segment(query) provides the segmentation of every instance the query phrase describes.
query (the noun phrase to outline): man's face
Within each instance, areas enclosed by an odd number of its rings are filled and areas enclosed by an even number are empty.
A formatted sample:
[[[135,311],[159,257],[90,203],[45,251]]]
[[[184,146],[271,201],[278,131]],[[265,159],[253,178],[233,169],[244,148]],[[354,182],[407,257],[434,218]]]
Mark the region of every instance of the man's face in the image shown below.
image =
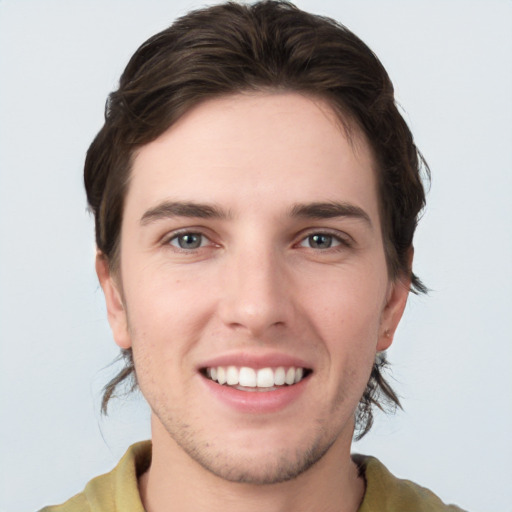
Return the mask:
[[[219,476],[236,481],[267,483],[293,478],[327,454],[348,454],[352,435],[354,411],[365,388],[377,350],[386,349],[400,317],[407,297],[407,286],[389,282],[381,233],[373,161],[367,143],[355,133],[350,143],[330,107],[295,93],[238,95],[208,101],[193,109],[158,139],[140,149],[135,156],[122,222],[120,272],[114,281],[98,263],[115,340],[123,348],[132,347],[139,385],[153,412],[153,441],[160,439]]]

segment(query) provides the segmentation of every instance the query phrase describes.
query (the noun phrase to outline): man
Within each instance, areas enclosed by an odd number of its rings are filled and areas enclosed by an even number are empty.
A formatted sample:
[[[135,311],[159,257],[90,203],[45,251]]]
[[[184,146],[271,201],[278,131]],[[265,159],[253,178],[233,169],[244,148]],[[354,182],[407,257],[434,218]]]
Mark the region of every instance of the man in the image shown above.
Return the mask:
[[[421,157],[394,103],[392,84],[380,62],[358,38],[340,25],[276,1],[248,6],[225,4],[189,14],[143,44],[132,58],[108,102],[105,124],[90,147],[85,166],[85,186],[96,224],[96,268],[105,296],[110,324],[127,366],[105,389],[104,411],[117,386],[129,378],[140,388],[152,411],[152,442],[132,446],[113,473],[91,480],[84,492],[49,511],[147,511],[240,509],[355,511],[386,510],[456,510],[422,487],[393,477],[376,458],[349,455],[353,436],[363,436],[372,424],[372,407],[399,402],[380,372],[410,292],[426,290],[412,271],[413,233],[425,198],[420,176]]]

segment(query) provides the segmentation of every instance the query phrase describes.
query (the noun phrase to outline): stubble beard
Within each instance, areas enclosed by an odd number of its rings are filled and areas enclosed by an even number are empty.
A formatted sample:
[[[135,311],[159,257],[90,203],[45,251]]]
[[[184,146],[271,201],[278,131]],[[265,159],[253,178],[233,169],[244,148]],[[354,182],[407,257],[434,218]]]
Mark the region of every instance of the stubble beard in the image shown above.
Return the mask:
[[[195,426],[195,421],[189,422],[184,420],[180,411],[168,406],[173,402],[164,396],[155,397],[152,408],[161,425],[182,451],[203,468],[214,475],[230,482],[257,485],[268,485],[281,483],[295,479],[307,471],[324,457],[336,441],[342,437],[348,436],[347,443],[351,442],[354,425],[354,415],[347,411],[348,398],[341,388],[328,409],[323,412],[309,428],[291,447],[284,446],[280,451],[268,450],[265,454],[265,439],[261,439],[257,450],[248,451],[246,456],[229,442],[229,435],[224,434],[223,440],[213,440],[204,426]],[[333,424],[332,418],[336,418]]]
[[[207,441],[186,423],[159,417],[160,421],[170,436],[186,454],[203,468],[214,475],[227,481],[235,483],[258,485],[267,485],[276,484],[292,480],[304,473],[323,458],[337,439],[336,435],[328,436],[320,424],[312,439],[293,450],[282,449],[280,453],[269,453],[264,461],[260,461],[253,457],[242,456],[233,451],[237,448],[223,450]]]
[[[354,423],[354,415],[343,411],[347,406],[347,397],[341,388],[329,408],[330,410],[325,419],[317,419],[309,434],[305,436],[292,448],[284,448],[278,453],[274,451],[262,457],[243,455],[236,451],[236,446],[230,449],[229,441],[218,443],[212,442],[204,426],[197,428],[183,420],[182,412],[168,405],[173,402],[165,393],[159,396],[150,390],[157,388],[150,374],[136,369],[144,368],[145,365],[135,364],[137,382],[153,413],[167,433],[184,453],[210,473],[227,481],[235,483],[258,485],[270,485],[290,481],[300,476],[322,459],[347,427],[353,431]],[[334,425],[328,426],[329,418],[338,417]],[[145,391],[146,377],[151,383]],[[264,439],[261,443],[264,447]]]
[[[346,396],[341,390],[329,409],[328,415],[318,419],[292,445],[265,451],[265,440],[263,435],[258,446],[245,451],[230,443],[229,434],[225,432],[221,439],[213,439],[204,424],[198,426],[201,422],[184,420],[183,411],[168,405],[173,402],[167,395],[159,396],[144,392],[141,385],[141,391],[150,405],[153,413],[164,430],[163,434],[169,436],[183,453],[213,475],[233,483],[260,485],[270,485],[286,482],[295,479],[310,469],[324,457],[338,439],[348,434],[348,444],[351,440],[354,424],[354,415],[347,412]],[[333,417],[338,419],[332,424]]]

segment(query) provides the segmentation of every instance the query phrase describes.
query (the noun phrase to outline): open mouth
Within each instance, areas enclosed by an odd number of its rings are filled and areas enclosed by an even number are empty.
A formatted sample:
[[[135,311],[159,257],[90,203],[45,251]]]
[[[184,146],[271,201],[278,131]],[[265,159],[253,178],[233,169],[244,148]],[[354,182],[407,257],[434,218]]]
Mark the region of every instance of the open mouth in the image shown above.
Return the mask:
[[[300,382],[312,373],[311,369],[299,367],[278,367],[274,368],[270,367],[256,369],[248,367],[226,366],[202,368],[201,372],[203,376],[219,384],[228,386],[245,391],[272,391],[287,386],[291,386]]]

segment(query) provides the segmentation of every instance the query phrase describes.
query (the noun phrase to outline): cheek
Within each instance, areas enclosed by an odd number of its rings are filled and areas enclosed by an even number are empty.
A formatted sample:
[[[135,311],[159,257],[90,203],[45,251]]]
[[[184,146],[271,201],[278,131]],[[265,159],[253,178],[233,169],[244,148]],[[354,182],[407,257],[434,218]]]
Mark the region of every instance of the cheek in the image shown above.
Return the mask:
[[[188,268],[182,269],[178,267],[172,268],[164,263],[151,263],[141,266],[126,266],[126,276],[132,277],[125,280],[125,292],[128,303],[131,307],[131,313],[132,319],[137,318],[137,322],[149,321],[153,322],[164,321],[183,315],[187,316],[192,308],[206,298],[204,290],[209,288],[209,284],[200,271],[192,271]]]
[[[333,387],[332,393],[340,396],[338,402],[348,400],[357,403],[368,381],[375,356],[380,328],[380,322],[387,286],[386,274],[368,271],[365,275],[358,273],[355,278],[350,272],[342,276],[338,272],[337,279],[332,276],[324,281],[324,286],[310,288],[308,303],[303,307],[310,312],[309,318],[318,339],[323,340],[323,347],[318,347],[326,351],[330,377],[325,385]],[[317,282],[320,286],[323,282]]]
[[[316,279],[310,283],[305,283],[304,290],[301,295],[308,298],[304,309],[314,312],[316,327],[336,335],[336,334],[359,338],[361,342],[371,336],[377,337],[382,312],[384,308],[387,286],[387,279],[383,277],[384,273],[369,270],[363,274],[349,271],[329,272],[321,279]]]
[[[171,271],[163,265],[146,265],[143,269],[126,266],[126,276],[136,276],[125,283],[125,295],[128,308],[127,314],[129,327],[135,355],[137,351],[144,361],[152,361],[154,365],[164,366],[168,368],[184,354],[197,342],[215,307],[215,294],[212,283],[198,272],[180,272],[179,269]]]

